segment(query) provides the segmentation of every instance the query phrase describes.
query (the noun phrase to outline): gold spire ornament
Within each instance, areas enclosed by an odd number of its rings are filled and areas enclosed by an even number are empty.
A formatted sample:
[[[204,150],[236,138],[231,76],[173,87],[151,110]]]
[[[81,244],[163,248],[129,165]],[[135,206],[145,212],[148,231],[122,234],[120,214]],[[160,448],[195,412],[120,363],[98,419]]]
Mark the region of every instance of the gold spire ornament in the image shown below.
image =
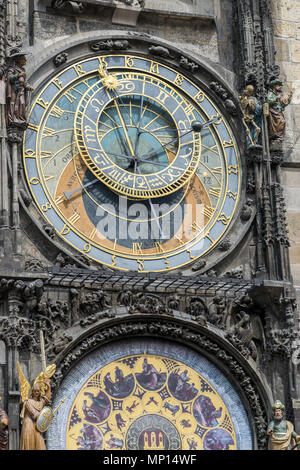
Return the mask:
[[[119,85],[119,82],[116,76],[107,72],[107,68],[102,61],[99,66],[98,71],[99,74],[102,78],[102,85],[110,91],[115,91]]]

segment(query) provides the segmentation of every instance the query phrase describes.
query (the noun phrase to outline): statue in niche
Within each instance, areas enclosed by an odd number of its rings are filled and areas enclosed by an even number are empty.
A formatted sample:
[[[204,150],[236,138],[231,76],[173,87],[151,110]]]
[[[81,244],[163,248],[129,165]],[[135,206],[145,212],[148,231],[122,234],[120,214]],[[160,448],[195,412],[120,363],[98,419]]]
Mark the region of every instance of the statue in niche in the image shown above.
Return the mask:
[[[285,97],[283,97],[282,92],[282,87],[283,83],[280,79],[276,78],[270,82],[270,89],[267,95],[267,101],[269,109],[269,135],[270,141],[277,141],[281,142],[285,136],[286,123],[283,111],[287,105],[291,102],[292,96],[292,91]]]
[[[24,67],[26,64],[26,54],[20,52],[10,56],[14,60],[13,64],[8,67],[7,74],[7,86],[6,90],[7,106],[7,126],[18,127],[24,129],[27,127],[26,116],[27,92],[34,90],[27,82],[26,77],[26,73]]]
[[[254,95],[254,87],[251,85],[247,85],[244,90],[242,96],[240,96],[240,100],[243,114],[243,118],[242,121],[246,131],[246,139],[248,147],[259,145],[258,144],[259,137],[261,133],[262,117],[262,107],[257,99]]]
[[[36,422],[43,408],[50,403],[51,395],[50,379],[55,372],[56,366],[53,364],[48,366],[44,372],[41,372],[35,380],[32,389],[30,386],[22,371],[19,362],[18,364],[18,370],[21,394],[23,405],[20,416],[22,420],[22,427],[20,439],[20,450],[46,450],[46,447],[44,439],[41,433],[36,426]]]
[[[1,104],[5,105],[6,103],[6,72],[4,66],[0,65],[0,106]]]
[[[294,430],[294,427],[292,423],[284,419],[284,416],[283,416],[285,408],[283,404],[278,400],[276,400],[272,408],[273,410],[273,420],[268,424],[267,434],[269,437],[268,450],[291,450],[296,448],[298,442],[300,442],[300,436],[298,436]]]
[[[7,413],[2,409],[0,407],[0,450],[8,450],[9,436],[9,421]],[[1,396],[0,399],[1,401]]]

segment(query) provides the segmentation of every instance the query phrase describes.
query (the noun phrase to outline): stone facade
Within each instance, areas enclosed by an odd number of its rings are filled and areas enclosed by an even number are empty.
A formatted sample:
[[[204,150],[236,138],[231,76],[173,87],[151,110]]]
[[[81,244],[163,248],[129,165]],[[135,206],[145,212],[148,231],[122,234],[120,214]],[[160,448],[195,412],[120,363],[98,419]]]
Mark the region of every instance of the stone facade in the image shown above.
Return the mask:
[[[300,135],[298,125],[300,114],[300,82],[299,78],[300,68],[300,37],[299,30],[300,6],[298,1],[277,1],[272,3],[272,11],[274,23],[274,36],[277,53],[276,59],[281,68],[281,75],[286,83],[286,90],[293,90],[293,99],[291,105],[286,111],[287,123],[287,132],[285,141],[286,155],[283,166],[282,179],[285,190],[287,211],[287,218],[291,244],[290,251],[292,273],[297,291],[299,293],[300,267],[300,263],[299,259],[300,251],[299,212],[299,203],[298,199],[299,189],[299,173],[300,149]]]
[[[137,342],[139,337],[147,344],[166,341],[181,344],[184,350],[197,351],[227,378],[247,413],[253,439],[247,441],[250,447],[266,449],[266,428],[273,400],[279,399],[286,404],[287,415],[300,433],[298,403],[300,382],[299,359],[299,317],[296,298],[299,293],[300,264],[299,177],[300,142],[297,122],[300,108],[299,74],[300,62],[300,6],[297,0],[268,1],[264,0],[182,0],[159,2],[152,0],[126,2],[110,0],[63,1],[39,0],[5,0],[0,3],[0,66],[6,71],[15,54],[25,49],[27,54],[26,79],[34,88],[29,101],[54,74],[84,57],[91,57],[95,51],[91,46],[101,42],[105,51],[125,50],[146,55],[151,47],[166,64],[202,83],[208,95],[219,107],[234,130],[242,158],[243,175],[241,198],[228,234],[211,253],[183,269],[157,274],[125,273],[97,264],[62,241],[53,227],[48,224],[33,200],[24,176],[22,154],[22,130],[7,126],[5,100],[0,101],[0,356],[0,394],[10,418],[10,449],[19,447],[19,416],[20,390],[17,374],[17,360],[30,381],[34,380],[41,368],[39,333],[44,332],[47,363],[56,362],[57,370],[53,379],[54,401],[58,400],[76,368],[104,348],[108,355],[118,341]],[[246,86],[253,86],[256,103],[265,104],[270,81],[279,76],[283,79],[286,90],[294,89],[294,97],[285,112],[287,129],[284,143],[275,149],[270,147],[266,114],[260,123],[261,133],[257,145],[247,145],[245,112],[238,100]]]

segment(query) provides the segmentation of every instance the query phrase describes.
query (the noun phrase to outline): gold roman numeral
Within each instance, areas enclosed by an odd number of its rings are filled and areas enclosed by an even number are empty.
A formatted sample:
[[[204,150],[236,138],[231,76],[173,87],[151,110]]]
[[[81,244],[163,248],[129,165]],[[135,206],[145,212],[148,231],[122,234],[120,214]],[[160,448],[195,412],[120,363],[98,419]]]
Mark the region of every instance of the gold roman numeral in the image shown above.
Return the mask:
[[[41,158],[50,158],[52,157],[52,153],[49,151],[42,150],[41,153]]]
[[[209,189],[209,194],[218,198],[220,196],[221,192],[221,188],[215,188],[213,187]]]
[[[184,243],[182,239],[176,235],[175,235],[174,239],[175,238],[178,242],[180,246],[184,246]]]
[[[205,205],[204,208],[204,216],[209,217],[207,218],[211,218],[214,212],[214,209],[210,206]]]
[[[134,243],[133,242],[132,247],[133,254],[137,255],[140,254],[142,255],[143,254],[142,249],[142,243]]]
[[[60,204],[61,204],[65,199],[64,195],[61,195],[57,196],[54,200],[55,204],[59,205]]]
[[[80,218],[80,214],[76,212],[74,212],[74,213],[68,220],[70,223],[74,225]]]
[[[221,175],[222,173],[222,167],[214,167],[216,168],[212,168],[211,171],[214,175]]]
[[[52,109],[50,113],[50,116],[52,116],[56,118],[58,118],[62,116],[64,112],[64,110],[62,110],[59,106],[55,105]]]
[[[54,129],[46,127],[44,127],[43,134],[43,136],[52,136],[54,135],[56,131]]]
[[[34,131],[38,132],[39,128],[38,126],[34,124],[29,122],[28,125],[28,129],[34,130]]]
[[[163,248],[163,245],[159,242],[155,242],[155,246],[157,253],[163,253],[165,252]]]

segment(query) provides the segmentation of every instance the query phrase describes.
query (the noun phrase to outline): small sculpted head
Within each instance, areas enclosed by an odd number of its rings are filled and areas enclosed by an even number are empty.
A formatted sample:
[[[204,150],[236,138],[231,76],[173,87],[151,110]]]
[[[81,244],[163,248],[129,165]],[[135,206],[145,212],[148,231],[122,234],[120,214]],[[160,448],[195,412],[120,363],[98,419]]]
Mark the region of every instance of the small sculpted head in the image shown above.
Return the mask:
[[[281,421],[283,418],[284,409],[285,409],[284,405],[278,400],[274,403],[273,408],[273,412],[274,420],[277,421]]]
[[[18,65],[21,67],[25,66],[27,62],[26,56],[24,55],[19,55],[16,60]]]
[[[254,87],[251,85],[247,85],[245,89],[245,94],[248,96],[252,96],[254,92]]]
[[[32,389],[31,395],[33,399],[36,399],[34,400],[38,401],[41,395],[41,391],[40,386],[39,384],[35,384]]]

